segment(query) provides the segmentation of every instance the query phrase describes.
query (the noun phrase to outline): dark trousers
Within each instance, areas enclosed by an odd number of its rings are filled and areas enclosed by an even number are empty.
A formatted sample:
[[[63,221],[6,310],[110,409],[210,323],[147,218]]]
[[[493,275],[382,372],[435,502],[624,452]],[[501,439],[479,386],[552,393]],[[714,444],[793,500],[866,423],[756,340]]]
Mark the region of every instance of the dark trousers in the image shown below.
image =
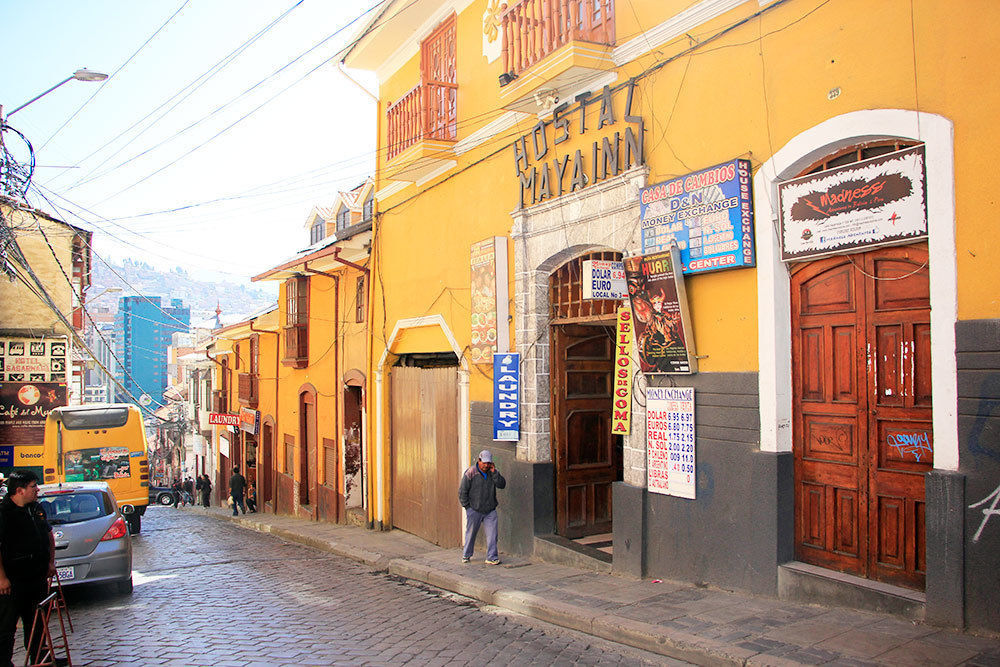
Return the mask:
[[[255,513],[257,512],[256,499],[252,498],[246,498],[246,504],[250,512]]]
[[[12,666],[12,658],[17,620],[21,619],[23,630],[23,640],[29,656],[36,650],[41,639],[42,633],[40,627],[36,634],[32,647],[27,646],[37,605],[45,596],[48,587],[43,575],[36,579],[27,581],[23,580],[12,581],[12,593],[7,595],[0,595],[0,667]]]
[[[202,491],[202,503],[204,507],[208,508],[210,505],[210,495],[211,491]]]
[[[232,493],[233,503],[233,516],[237,516],[241,508],[244,515],[248,512],[245,505],[244,497],[242,493]]]
[[[180,501],[181,495],[179,491],[173,491],[173,507],[176,508],[178,507]]]

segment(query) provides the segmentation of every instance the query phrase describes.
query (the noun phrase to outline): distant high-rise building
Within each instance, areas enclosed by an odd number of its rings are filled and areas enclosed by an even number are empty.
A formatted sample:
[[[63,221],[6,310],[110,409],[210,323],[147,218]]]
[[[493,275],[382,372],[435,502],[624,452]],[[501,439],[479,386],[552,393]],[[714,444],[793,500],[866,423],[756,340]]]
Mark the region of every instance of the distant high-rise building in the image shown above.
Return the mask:
[[[119,378],[132,397],[119,390],[117,400],[130,401],[148,393],[154,401],[161,401],[163,392],[168,384],[167,361],[167,351],[173,332],[188,331],[190,324],[190,308],[184,306],[181,299],[171,299],[169,307],[161,307],[160,297],[130,296],[120,298],[116,324],[116,352],[120,361]]]

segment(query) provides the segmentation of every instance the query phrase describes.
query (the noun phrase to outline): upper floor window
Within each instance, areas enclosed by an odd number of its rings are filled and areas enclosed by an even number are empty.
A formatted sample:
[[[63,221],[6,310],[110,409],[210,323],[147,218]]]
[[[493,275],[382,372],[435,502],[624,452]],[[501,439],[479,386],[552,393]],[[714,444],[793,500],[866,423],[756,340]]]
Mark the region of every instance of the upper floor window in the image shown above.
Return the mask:
[[[346,206],[342,206],[338,211],[337,216],[337,231],[340,231],[350,226],[350,210]]]
[[[374,195],[370,194],[364,202],[363,209],[363,222],[370,222],[373,217],[374,199]]]
[[[424,138],[451,141],[457,140],[457,87],[456,20],[453,14],[433,31],[421,44],[421,82],[387,109],[387,158],[391,159],[410,146]]]
[[[309,279],[305,276],[298,276],[285,281],[285,296],[286,316],[284,332],[285,336],[285,351],[283,363],[300,368],[305,367],[308,363],[308,324],[309,308],[308,291]]]
[[[362,275],[357,278],[356,289],[356,295],[355,299],[356,305],[356,323],[361,323],[365,322],[366,306],[366,292],[365,277]]]
[[[310,228],[310,245],[317,243],[325,237],[325,221],[321,219],[317,219]]]

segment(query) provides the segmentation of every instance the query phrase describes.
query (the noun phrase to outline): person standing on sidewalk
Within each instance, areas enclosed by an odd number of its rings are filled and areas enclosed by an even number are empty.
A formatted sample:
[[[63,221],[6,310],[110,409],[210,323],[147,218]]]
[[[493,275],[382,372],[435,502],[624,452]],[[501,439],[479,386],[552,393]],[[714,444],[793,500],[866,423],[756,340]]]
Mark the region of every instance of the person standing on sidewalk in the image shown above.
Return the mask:
[[[210,496],[212,489],[212,484],[207,473],[202,475],[200,488],[202,504],[206,508],[210,508]]]
[[[46,595],[48,578],[55,575],[55,546],[53,534],[44,510],[38,502],[38,477],[33,471],[18,471],[12,473],[7,481],[8,494],[0,502],[0,605],[0,665],[6,667],[11,664],[17,621],[21,618],[25,645],[29,656],[33,656],[41,639],[41,631],[34,639],[34,646],[28,647],[36,606]]]
[[[229,482],[229,489],[233,502],[233,516],[238,516],[240,508],[245,516],[247,512],[244,500],[244,494],[247,484],[246,479],[239,471],[239,467],[234,467],[232,475]]]
[[[487,545],[486,564],[496,565],[500,563],[497,546],[498,532],[498,522],[496,489],[504,489],[507,482],[496,468],[490,450],[482,450],[476,463],[468,468],[463,474],[458,492],[460,504],[466,511],[466,522],[465,545],[462,557],[462,563],[468,563],[473,555],[475,542],[480,526],[485,524]]]

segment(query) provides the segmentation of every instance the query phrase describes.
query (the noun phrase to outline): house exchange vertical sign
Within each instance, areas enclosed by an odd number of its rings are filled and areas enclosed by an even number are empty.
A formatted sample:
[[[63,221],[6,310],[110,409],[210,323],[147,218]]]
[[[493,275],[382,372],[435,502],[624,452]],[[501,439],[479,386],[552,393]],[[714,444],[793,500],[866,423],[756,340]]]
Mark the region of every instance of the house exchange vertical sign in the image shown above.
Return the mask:
[[[516,353],[500,353],[493,355],[494,375],[493,418],[493,441],[515,441],[519,439],[519,419],[520,369],[519,365],[520,355]]]

